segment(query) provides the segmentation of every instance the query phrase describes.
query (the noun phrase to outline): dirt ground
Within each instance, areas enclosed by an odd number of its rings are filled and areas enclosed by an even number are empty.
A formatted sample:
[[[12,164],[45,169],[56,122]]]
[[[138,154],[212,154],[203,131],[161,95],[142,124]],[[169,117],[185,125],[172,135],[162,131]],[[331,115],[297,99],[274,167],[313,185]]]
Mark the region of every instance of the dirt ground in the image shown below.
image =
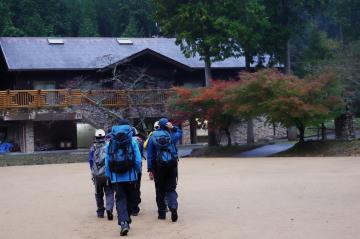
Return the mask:
[[[180,167],[179,188],[179,221],[175,223],[157,220],[153,183],[144,176],[142,187],[142,210],[139,216],[134,219],[128,238],[197,238],[288,239],[352,239],[359,238],[360,230],[360,158],[254,158],[200,159],[187,158],[182,160]],[[96,218],[94,194],[90,178],[88,165],[84,163],[74,164],[6,167],[0,169],[0,239],[70,239],[74,238],[95,239],[119,238],[119,229],[115,221]]]

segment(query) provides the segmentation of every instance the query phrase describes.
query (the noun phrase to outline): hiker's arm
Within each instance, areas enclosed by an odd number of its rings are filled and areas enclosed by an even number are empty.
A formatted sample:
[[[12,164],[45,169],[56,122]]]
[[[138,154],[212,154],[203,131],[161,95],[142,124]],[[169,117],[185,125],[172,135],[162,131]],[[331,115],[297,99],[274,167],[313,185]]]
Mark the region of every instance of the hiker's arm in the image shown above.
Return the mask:
[[[152,143],[152,138],[150,138],[148,143],[147,152],[147,168],[148,172],[152,171],[153,169],[153,161],[155,157],[154,156],[155,151],[156,153],[154,146],[153,141]]]
[[[92,169],[93,164],[94,160],[93,162],[94,152],[93,147],[91,147],[89,154],[88,163],[89,161],[90,169]]]
[[[172,130],[171,128],[172,136],[172,140],[175,145],[181,138],[182,136],[182,130],[179,128],[175,126],[173,126]]]
[[[141,161],[142,159],[139,147],[138,146],[137,140],[135,139],[133,139],[132,141],[133,151],[134,149],[135,163],[135,168],[137,172],[141,172]]]

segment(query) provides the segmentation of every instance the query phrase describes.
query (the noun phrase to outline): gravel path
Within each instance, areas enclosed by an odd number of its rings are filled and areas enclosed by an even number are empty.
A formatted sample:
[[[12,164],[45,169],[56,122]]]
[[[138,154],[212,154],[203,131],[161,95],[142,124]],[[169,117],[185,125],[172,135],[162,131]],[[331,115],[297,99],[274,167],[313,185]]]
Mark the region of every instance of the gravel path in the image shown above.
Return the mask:
[[[270,239],[352,239],[359,238],[360,226],[360,158],[252,158],[200,159],[185,158],[181,163],[179,182],[180,205],[178,222],[158,221],[156,212],[153,183],[144,176],[142,193],[143,198],[142,211],[138,217],[134,218],[129,238],[197,238],[209,239],[213,238]],[[115,222],[96,218],[94,196],[87,163],[80,164],[0,167],[0,239],[7,239],[86,239],[106,239],[119,237],[119,230]]]

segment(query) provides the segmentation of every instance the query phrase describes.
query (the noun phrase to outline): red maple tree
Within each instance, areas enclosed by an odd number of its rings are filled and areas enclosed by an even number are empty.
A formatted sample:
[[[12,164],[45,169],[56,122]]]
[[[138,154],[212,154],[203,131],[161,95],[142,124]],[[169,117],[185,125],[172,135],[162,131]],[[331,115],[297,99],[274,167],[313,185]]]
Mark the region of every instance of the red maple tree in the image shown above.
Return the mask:
[[[181,87],[175,87],[175,96],[169,100],[167,107],[169,112],[175,117],[185,120],[185,119],[196,118],[202,122],[207,122],[209,135],[214,134],[222,130],[226,134],[228,141],[228,145],[231,145],[231,138],[229,129],[236,119],[231,115],[224,111],[225,103],[223,100],[227,90],[228,90],[238,83],[234,81],[213,81],[211,85],[212,86],[192,89]],[[210,142],[212,137],[209,137],[209,146],[217,145],[219,142]]]

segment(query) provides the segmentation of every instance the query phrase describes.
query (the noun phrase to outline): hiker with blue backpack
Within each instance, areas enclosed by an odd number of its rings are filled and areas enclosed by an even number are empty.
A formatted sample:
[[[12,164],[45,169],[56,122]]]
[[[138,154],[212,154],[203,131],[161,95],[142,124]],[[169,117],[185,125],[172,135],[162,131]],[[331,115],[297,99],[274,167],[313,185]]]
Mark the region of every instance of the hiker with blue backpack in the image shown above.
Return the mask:
[[[113,220],[114,193],[114,192],[105,174],[105,162],[106,150],[105,131],[101,129],[95,130],[95,139],[94,143],[91,148],[89,154],[89,162],[92,175],[92,179],[95,186],[95,196],[97,207],[97,217],[104,218],[104,213],[106,209],[108,221],[109,220]],[[104,195],[105,193],[106,208],[104,206]]]
[[[130,229],[131,217],[131,210],[136,202],[135,185],[138,178],[138,174],[141,170],[141,156],[137,142],[133,137],[133,131],[128,120],[123,119],[119,121],[118,125],[113,126],[111,130],[111,139],[106,148],[105,169],[105,173],[112,185],[115,192],[116,206],[118,217],[118,224],[121,228],[120,231],[120,235],[123,236],[127,235]]]
[[[178,204],[177,200],[178,196],[176,190],[178,174],[178,154],[176,144],[182,136],[182,131],[177,127],[172,125],[166,117],[159,120],[159,129],[155,130],[149,140],[147,148],[147,163],[150,180],[155,180],[156,197],[156,201],[158,209],[158,219],[165,220],[166,218],[167,205],[171,213],[171,221],[176,222],[178,218],[178,212],[177,214]]]

